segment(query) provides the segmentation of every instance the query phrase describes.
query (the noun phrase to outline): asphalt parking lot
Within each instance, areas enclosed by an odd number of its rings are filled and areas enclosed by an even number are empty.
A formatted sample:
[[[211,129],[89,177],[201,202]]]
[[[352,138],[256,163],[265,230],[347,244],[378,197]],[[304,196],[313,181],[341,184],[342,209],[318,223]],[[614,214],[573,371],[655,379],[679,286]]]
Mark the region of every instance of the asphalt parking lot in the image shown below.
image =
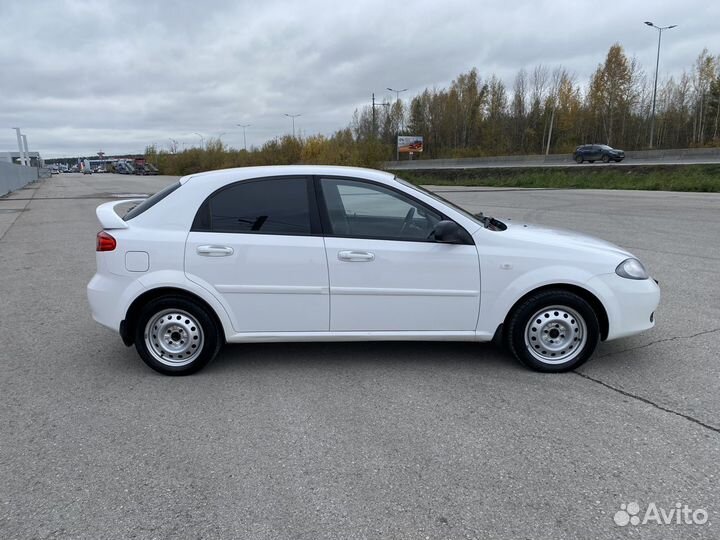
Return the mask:
[[[720,195],[622,191],[439,189],[442,195],[476,212],[587,232],[628,247],[661,283],[663,297],[655,329],[642,335],[601,345],[594,359],[576,372],[553,376],[529,372],[493,346],[464,343],[281,344],[228,346],[207,369],[192,377],[168,379],[150,370],[115,334],[91,321],[84,288],[95,270],[96,205],[124,194],[153,193],[173,178],[63,174],[27,187],[0,201],[0,524],[0,538],[310,538],[719,538],[720,395],[720,308],[717,277],[720,266]],[[623,504],[635,502],[671,510],[677,502],[708,511],[705,525],[615,525],[613,517]]]

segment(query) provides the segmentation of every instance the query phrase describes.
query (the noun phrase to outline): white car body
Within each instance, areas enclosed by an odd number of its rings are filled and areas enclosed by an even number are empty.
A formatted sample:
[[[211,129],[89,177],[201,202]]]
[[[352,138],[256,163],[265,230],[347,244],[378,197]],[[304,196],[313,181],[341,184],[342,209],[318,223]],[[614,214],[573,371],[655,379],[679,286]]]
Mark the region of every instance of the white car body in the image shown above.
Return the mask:
[[[592,296],[597,307],[603,339],[610,340],[641,332],[654,326],[653,314],[661,296],[653,279],[625,279],[614,270],[632,255],[622,248],[585,235],[508,222],[506,231],[491,230],[460,210],[385,173],[367,169],[321,166],[286,166],[231,169],[182,177],[179,187],[147,211],[125,222],[114,209],[128,200],[105,203],[96,210],[101,225],[117,242],[117,249],[97,253],[97,272],[88,285],[88,296],[94,320],[118,332],[133,303],[144,294],[157,289],[182,290],[203,300],[213,311],[221,325],[225,340],[229,343],[318,340],[492,340],[518,301],[533,291],[554,285]],[[474,245],[316,235],[248,234],[190,231],[199,207],[211,194],[229,184],[253,179],[283,176],[338,177],[368,181],[408,195],[447,216],[471,235]]]

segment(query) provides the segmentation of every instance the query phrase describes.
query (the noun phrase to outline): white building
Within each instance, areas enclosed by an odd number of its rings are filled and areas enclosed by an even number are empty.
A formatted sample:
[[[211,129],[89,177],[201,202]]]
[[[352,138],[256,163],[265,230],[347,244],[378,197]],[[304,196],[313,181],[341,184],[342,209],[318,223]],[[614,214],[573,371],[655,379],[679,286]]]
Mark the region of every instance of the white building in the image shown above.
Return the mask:
[[[0,152],[0,161],[5,162],[11,163],[15,163],[19,164],[21,159],[21,155],[18,151],[12,152]],[[30,158],[31,166],[38,167],[44,167],[44,161],[40,156],[39,152],[28,152],[29,158]]]

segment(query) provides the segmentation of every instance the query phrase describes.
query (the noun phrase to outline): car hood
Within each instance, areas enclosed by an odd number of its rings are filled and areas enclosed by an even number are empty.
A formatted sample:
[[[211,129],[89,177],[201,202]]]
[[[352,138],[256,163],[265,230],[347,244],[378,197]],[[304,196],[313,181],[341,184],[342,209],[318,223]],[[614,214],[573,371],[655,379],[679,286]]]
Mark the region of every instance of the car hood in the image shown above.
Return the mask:
[[[559,250],[578,251],[600,255],[607,254],[621,261],[633,255],[626,250],[610,242],[588,235],[568,230],[515,222],[508,220],[501,220],[507,226],[507,230],[499,234],[505,234],[508,239],[515,239],[522,242],[551,247]]]

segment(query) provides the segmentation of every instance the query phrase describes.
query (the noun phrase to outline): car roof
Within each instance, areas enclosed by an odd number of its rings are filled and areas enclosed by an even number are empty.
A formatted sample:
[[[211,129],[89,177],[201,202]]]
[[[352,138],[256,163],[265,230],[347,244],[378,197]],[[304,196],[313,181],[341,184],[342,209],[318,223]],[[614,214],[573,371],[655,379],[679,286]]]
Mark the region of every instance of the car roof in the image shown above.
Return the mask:
[[[382,171],[364,168],[340,166],[318,165],[283,165],[279,166],[269,166],[243,167],[211,171],[194,174],[183,177],[179,180],[183,184],[191,180],[202,179],[217,181],[239,181],[256,178],[276,176],[305,175],[350,176],[378,181],[385,183],[394,179],[395,175]]]

